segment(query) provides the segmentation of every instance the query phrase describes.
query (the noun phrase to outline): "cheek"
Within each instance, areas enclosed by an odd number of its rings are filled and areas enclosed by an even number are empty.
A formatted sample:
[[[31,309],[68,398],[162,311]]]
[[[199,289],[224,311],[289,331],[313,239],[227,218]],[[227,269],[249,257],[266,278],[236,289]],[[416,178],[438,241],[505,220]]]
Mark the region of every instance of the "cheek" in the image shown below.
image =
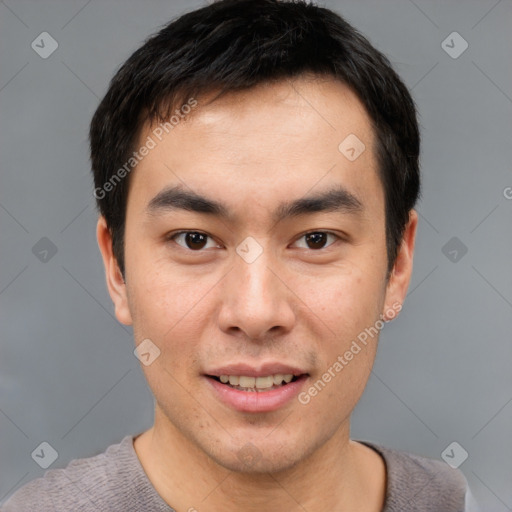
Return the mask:
[[[192,340],[198,338],[198,333],[201,327],[199,320],[208,316],[201,313],[205,303],[201,300],[207,293],[214,283],[210,283],[211,279],[205,276],[196,278],[166,271],[156,265],[148,265],[141,268],[151,269],[151,271],[134,272],[129,288],[129,299],[136,342],[148,337],[164,350],[183,355],[186,348],[190,351],[193,345]]]
[[[321,330],[325,334],[318,339],[316,351],[321,357],[320,371],[312,377],[311,402],[318,415],[323,416],[326,410],[331,411],[334,403],[340,419],[349,413],[355,405],[363,391],[371,371],[377,348],[378,334],[374,328],[379,316],[384,298],[383,275],[369,271],[367,266],[361,265],[366,271],[353,267],[349,270],[331,273],[337,277],[321,280],[315,279],[314,293],[310,293],[310,308],[318,317],[318,322],[325,326]]]
[[[379,317],[383,302],[385,289],[383,277],[376,272],[371,273],[370,266],[360,268],[353,267],[349,270],[343,268],[338,274],[335,270],[327,277],[321,280],[315,279],[308,293],[309,297],[308,301],[313,311],[317,312],[319,318],[330,328],[332,336],[336,338],[340,344],[340,348],[358,334],[362,330],[375,322]]]
[[[180,415],[187,406],[188,394],[182,392],[185,381],[189,385],[197,375],[197,362],[198,342],[205,327],[202,323],[210,317],[204,311],[206,301],[200,301],[210,287],[199,280],[191,285],[191,280],[174,275],[172,278],[159,270],[138,275],[138,279],[133,278],[129,293],[130,306],[132,310],[134,337],[136,345],[148,337],[160,350],[160,355],[151,365],[142,367],[149,385],[157,400],[171,416]]]

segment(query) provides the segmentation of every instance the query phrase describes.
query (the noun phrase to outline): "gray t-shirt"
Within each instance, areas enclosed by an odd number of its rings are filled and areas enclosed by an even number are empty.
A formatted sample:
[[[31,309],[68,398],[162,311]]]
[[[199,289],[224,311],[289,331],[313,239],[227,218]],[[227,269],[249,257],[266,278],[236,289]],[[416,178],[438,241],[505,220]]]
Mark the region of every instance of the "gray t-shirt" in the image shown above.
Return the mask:
[[[133,437],[127,436],[118,444],[112,445],[102,454],[89,458],[73,460],[66,468],[47,471],[43,477],[33,480],[18,490],[2,508],[2,512],[139,512],[144,511],[175,512],[158,494],[144,472],[133,446]],[[387,470],[387,485],[385,506],[382,512],[465,512],[475,510],[469,506],[467,483],[462,473],[442,462],[387,448],[369,442],[359,441],[375,450],[384,458]]]

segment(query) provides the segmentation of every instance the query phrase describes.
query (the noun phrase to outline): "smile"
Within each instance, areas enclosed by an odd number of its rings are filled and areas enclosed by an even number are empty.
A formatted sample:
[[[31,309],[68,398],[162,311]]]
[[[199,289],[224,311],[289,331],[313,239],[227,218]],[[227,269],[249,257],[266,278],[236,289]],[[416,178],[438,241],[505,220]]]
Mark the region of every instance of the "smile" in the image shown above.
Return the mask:
[[[293,374],[276,374],[272,375],[256,377],[232,375],[222,375],[219,377],[212,377],[217,379],[222,383],[228,385],[234,389],[251,392],[251,391],[262,392],[281,387],[297,379]]]
[[[217,376],[205,375],[207,383],[217,400],[230,408],[241,412],[258,413],[275,411],[290,403],[302,390],[309,375],[305,374],[298,375],[288,374],[274,374],[265,376],[225,375]]]

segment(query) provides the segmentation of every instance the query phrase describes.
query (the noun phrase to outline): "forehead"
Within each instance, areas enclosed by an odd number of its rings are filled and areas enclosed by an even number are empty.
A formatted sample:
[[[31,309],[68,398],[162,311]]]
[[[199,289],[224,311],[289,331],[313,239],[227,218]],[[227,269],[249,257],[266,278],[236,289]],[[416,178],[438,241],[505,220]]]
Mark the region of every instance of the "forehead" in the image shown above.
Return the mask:
[[[253,202],[263,205],[282,203],[283,197],[303,196],[310,190],[341,184],[363,201],[365,196],[372,195],[382,197],[374,153],[374,134],[369,116],[355,94],[341,82],[322,78],[302,78],[296,80],[262,85],[252,89],[228,94],[213,100],[211,96],[196,98],[197,106],[187,115],[182,115],[168,132],[160,130],[158,123],[144,126],[138,143],[142,146],[149,136],[155,142],[154,146],[138,164],[131,177],[129,202],[142,209],[163,189],[175,185],[179,185],[204,196],[213,197],[235,204],[238,197],[242,202],[249,195]],[[361,153],[355,160],[352,148]]]

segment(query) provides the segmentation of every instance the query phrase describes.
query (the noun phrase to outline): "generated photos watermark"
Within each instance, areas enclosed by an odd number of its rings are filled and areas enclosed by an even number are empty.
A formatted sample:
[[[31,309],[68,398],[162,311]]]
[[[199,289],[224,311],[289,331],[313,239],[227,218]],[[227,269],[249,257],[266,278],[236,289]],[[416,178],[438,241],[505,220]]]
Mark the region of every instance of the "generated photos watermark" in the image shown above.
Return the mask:
[[[112,192],[119,183],[130,174],[144,157],[162,141],[165,134],[168,134],[197,107],[198,103],[196,99],[191,98],[178,109],[175,110],[175,114],[168,119],[165,123],[160,122],[147,138],[145,142],[139,147],[138,151],[134,151],[131,157],[100,187],[96,187],[93,194],[95,198],[101,200],[105,198],[108,193]]]
[[[298,396],[299,402],[303,405],[309,404],[312,398],[318,395],[354,358],[358,354],[362,351],[361,345],[366,346],[369,340],[377,339],[380,331],[382,330],[386,322],[395,318],[402,308],[402,304],[396,301],[385,313],[380,315],[380,318],[371,327],[367,327],[357,335],[356,339],[353,340],[348,350],[345,351],[343,355],[339,355],[333,363],[322,375],[318,380],[305,391],[301,392]]]

